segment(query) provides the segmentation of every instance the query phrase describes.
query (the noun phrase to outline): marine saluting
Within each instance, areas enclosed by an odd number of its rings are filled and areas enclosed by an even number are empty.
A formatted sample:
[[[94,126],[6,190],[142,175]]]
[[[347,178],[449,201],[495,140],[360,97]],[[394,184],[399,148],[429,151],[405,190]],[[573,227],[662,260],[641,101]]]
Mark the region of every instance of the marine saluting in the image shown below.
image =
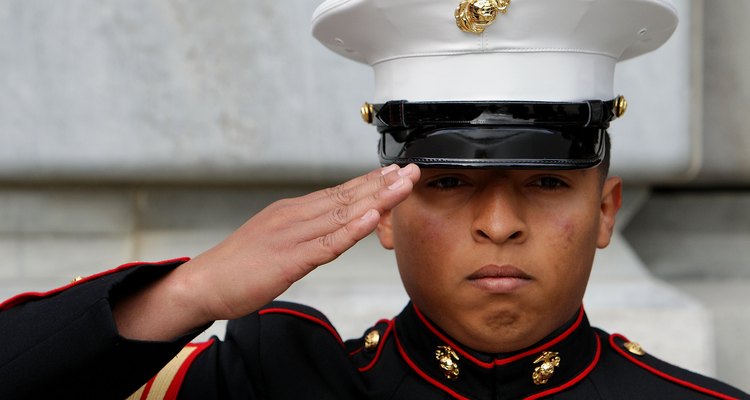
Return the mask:
[[[333,52],[373,68],[376,90],[358,111],[379,137],[377,153],[381,167],[334,188],[270,204],[223,241],[195,258],[128,264],[46,293],[21,294],[0,304],[0,338],[6,345],[0,353],[0,399],[41,398],[52,393],[64,398],[163,399],[746,399],[750,396],[726,384],[664,362],[624,336],[591,327],[582,303],[596,251],[609,245],[622,199],[622,179],[610,175],[610,124],[626,116],[626,97],[612,91],[616,63],[657,49],[670,38],[679,20],[673,5],[663,0],[326,0],[312,15],[312,35]],[[397,316],[375,322],[360,338],[343,340],[324,314],[305,305],[275,301],[294,281],[335,258],[375,230],[383,249],[394,252],[399,273],[410,301]],[[225,338],[189,343],[214,320],[230,319]]]

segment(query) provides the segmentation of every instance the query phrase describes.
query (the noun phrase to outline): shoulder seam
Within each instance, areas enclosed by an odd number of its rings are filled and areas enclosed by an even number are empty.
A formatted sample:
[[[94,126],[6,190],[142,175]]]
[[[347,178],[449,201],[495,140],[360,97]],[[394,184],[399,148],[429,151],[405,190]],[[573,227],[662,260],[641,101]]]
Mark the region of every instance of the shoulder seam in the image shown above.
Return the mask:
[[[667,373],[659,370],[649,365],[642,361],[636,359],[620,347],[615,341],[615,339],[621,339],[625,341],[629,341],[626,337],[620,334],[615,333],[610,335],[609,340],[610,346],[620,355],[632,363],[659,377],[669,381],[673,383],[701,393],[723,400],[739,400],[739,399],[698,385],[693,383],[682,380]]]
[[[374,367],[380,359],[380,357],[387,341],[389,340],[393,329],[394,320],[388,320],[383,333],[383,337],[379,341],[376,352],[373,358],[366,366],[358,367],[358,371],[363,373],[368,371]],[[382,320],[378,323],[383,322]]]
[[[270,314],[281,314],[295,317],[312,322],[323,328],[331,334],[339,343],[344,348],[344,343],[336,329],[327,321],[320,318],[300,311],[287,308],[276,307],[259,310],[258,314],[262,316]]]

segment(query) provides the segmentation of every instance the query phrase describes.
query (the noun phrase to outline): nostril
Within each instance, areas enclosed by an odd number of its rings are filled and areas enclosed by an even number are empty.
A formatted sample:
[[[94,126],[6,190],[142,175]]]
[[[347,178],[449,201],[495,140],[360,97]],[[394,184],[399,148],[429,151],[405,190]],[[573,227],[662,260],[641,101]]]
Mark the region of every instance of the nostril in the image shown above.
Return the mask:
[[[522,233],[519,231],[517,231],[515,232],[509,236],[509,239],[518,239],[521,235]]]

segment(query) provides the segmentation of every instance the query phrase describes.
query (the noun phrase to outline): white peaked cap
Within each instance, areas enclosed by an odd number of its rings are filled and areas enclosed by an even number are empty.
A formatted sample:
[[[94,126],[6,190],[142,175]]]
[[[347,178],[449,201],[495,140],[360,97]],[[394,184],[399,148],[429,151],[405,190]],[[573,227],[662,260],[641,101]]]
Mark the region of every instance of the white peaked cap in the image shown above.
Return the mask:
[[[315,10],[312,23],[313,35],[323,44],[340,55],[373,66],[375,75],[375,104],[392,100],[425,101],[575,101],[613,98],[613,77],[616,63],[656,49],[670,37],[678,22],[675,8],[668,0],[512,0],[505,14],[498,13],[496,20],[480,34],[464,32],[457,25],[454,13],[461,0],[327,0]]]

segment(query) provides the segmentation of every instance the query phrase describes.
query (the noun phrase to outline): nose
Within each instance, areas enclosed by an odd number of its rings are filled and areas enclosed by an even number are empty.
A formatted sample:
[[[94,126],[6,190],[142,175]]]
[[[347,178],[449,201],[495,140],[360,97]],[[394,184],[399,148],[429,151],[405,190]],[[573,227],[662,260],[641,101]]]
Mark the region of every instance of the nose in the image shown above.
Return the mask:
[[[495,185],[486,187],[477,195],[472,203],[474,210],[474,218],[472,224],[472,234],[475,240],[479,242],[491,241],[498,244],[507,242],[520,243],[524,241],[528,235],[528,229],[523,211],[523,199],[512,188],[505,185]]]

